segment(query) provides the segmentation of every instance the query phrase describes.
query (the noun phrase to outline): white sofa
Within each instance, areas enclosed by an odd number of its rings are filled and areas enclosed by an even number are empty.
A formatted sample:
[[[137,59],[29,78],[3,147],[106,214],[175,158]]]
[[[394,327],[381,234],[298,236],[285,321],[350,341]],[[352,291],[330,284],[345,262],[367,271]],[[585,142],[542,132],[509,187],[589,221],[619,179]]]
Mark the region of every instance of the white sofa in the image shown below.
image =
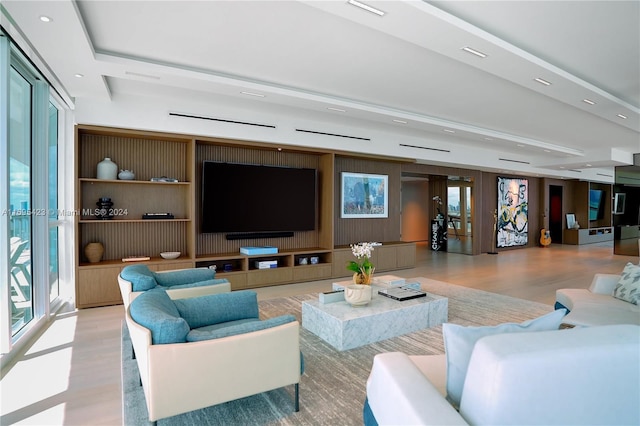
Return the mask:
[[[548,425],[593,424],[640,424],[640,325],[615,325],[535,332],[498,334],[481,338],[474,346],[463,388],[459,412],[445,398],[446,366],[445,355],[411,356],[398,352],[380,354],[375,357],[367,386],[367,398],[364,411],[365,425],[478,425],[482,424],[501,425],[543,424]]]
[[[576,326],[589,326],[619,324],[635,324],[640,325],[640,306],[613,297],[613,292],[621,276],[613,274],[595,274],[589,289],[560,289],[556,291],[556,308],[566,307],[570,312],[562,322]]]

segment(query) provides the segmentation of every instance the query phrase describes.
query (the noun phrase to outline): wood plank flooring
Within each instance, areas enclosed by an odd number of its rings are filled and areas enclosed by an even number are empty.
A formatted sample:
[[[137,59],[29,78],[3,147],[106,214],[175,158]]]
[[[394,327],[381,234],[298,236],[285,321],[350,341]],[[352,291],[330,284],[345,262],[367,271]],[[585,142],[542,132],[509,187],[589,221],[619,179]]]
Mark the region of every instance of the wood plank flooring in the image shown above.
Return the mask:
[[[74,425],[122,425],[120,361],[120,337],[123,306],[113,306],[62,313],[4,376],[0,385],[1,395],[1,424]],[[425,243],[418,246],[417,268],[392,272],[394,275],[410,278],[420,276],[552,305],[558,288],[585,288],[589,286],[594,273],[619,273],[627,262],[638,263],[638,257],[613,255],[612,243],[579,246],[559,245],[553,244],[549,247],[504,251],[497,255],[486,254],[475,256],[430,251]],[[313,292],[330,291],[333,279],[306,283],[257,289],[260,300]]]

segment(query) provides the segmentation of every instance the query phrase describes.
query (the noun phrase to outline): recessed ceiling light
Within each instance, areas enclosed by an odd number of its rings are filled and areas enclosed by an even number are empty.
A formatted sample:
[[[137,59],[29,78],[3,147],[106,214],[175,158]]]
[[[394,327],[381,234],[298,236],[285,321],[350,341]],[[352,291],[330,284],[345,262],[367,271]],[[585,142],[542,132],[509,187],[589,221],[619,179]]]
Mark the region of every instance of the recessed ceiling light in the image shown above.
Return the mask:
[[[52,22],[52,19],[50,17],[43,15],[42,15],[38,18],[43,22]]]
[[[256,97],[265,97],[265,95],[257,93],[252,92],[242,91],[241,94],[243,94]]]
[[[394,122],[402,124],[407,124],[407,121],[400,120],[396,119],[393,119],[393,123]]]
[[[74,75],[76,78],[83,78],[84,76],[83,74],[77,73]]]
[[[533,80],[544,85],[549,86],[552,84],[550,82],[545,80],[541,78],[536,78]]]
[[[455,131],[450,129],[443,129],[444,132],[451,133],[455,133]]]
[[[346,110],[338,108],[332,107],[327,107],[328,110],[340,112],[346,112]]]
[[[588,104],[590,105],[594,105],[597,104],[593,101],[589,99],[583,99],[583,102]]]
[[[544,149],[544,152],[548,153],[552,152],[550,150],[546,149]]]
[[[462,50],[482,58],[486,58],[487,56],[488,55],[484,53],[469,47],[463,47]]]
[[[560,166],[560,169],[565,169],[565,167],[564,166]]]
[[[384,16],[385,12],[360,2],[356,0],[348,0],[348,3],[352,5],[360,8],[367,11],[375,14],[379,16]]]
[[[592,167],[592,165],[588,163],[584,165],[587,167]]]
[[[622,114],[617,114],[617,116],[623,119],[627,119],[627,116],[626,116]]]

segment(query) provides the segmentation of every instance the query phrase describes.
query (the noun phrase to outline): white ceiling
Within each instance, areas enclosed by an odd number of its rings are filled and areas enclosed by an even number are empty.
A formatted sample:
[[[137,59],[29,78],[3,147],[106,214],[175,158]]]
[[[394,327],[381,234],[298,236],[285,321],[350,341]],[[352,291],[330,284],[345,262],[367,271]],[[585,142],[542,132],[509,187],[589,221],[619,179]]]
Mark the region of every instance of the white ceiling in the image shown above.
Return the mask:
[[[424,146],[445,150],[452,147],[491,152],[553,172],[597,168],[610,171],[613,166],[633,163],[631,154],[640,152],[640,1],[363,1],[387,13],[381,17],[341,1],[29,1],[3,0],[3,25],[26,38],[72,101],[84,98],[111,99],[121,93],[175,93],[177,87],[186,99],[194,95],[256,103],[254,109],[288,106],[327,116],[343,125],[367,122],[373,127],[425,140]],[[467,45],[488,55],[484,60],[460,49]],[[538,77],[553,83],[548,87],[533,80]],[[40,15],[50,16],[52,23],[40,22]],[[265,95],[258,98],[242,91]]]

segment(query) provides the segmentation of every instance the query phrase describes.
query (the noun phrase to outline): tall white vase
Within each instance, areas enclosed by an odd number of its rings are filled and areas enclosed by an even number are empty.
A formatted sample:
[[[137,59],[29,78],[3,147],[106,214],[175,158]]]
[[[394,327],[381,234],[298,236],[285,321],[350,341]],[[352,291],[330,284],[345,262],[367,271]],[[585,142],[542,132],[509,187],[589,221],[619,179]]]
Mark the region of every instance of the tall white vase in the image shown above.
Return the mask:
[[[109,157],[107,157],[97,164],[97,179],[117,180],[118,168],[117,164],[112,161]]]

